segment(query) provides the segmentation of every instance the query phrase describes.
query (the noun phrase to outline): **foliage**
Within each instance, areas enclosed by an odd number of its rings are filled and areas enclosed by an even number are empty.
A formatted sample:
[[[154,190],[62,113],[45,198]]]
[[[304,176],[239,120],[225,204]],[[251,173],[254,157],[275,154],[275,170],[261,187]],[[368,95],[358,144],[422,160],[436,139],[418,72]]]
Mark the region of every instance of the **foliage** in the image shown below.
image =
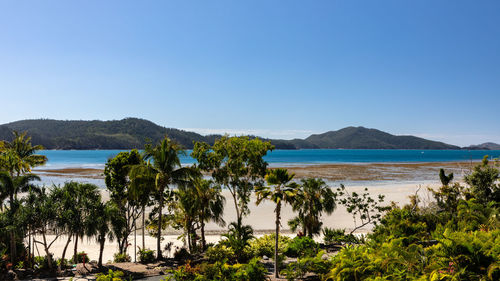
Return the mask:
[[[176,250],[173,255],[174,259],[178,261],[185,261],[191,258],[191,254],[189,252],[186,248],[183,247]]]
[[[204,171],[212,173],[212,177],[216,183],[227,188],[232,195],[237,216],[237,221],[241,221],[243,217],[249,213],[248,205],[253,187],[260,182],[266,173],[267,163],[262,159],[273,146],[268,142],[263,142],[257,138],[252,140],[247,137],[232,137],[224,136],[214,142],[213,146],[202,142],[196,142],[193,150],[191,156],[197,160],[199,168]]]
[[[323,231],[323,239],[325,244],[328,245],[347,243],[351,243],[358,244],[361,242],[359,238],[352,234],[346,234],[344,229],[336,229],[324,228]]]
[[[314,256],[318,253],[319,249],[319,244],[315,242],[311,237],[305,236],[301,237],[297,236],[291,240],[288,244],[288,246],[284,252],[286,256],[293,257],[301,257]]]
[[[131,261],[131,257],[128,254],[124,253],[115,253],[114,256],[114,262],[120,263],[121,262],[129,262]]]
[[[268,257],[274,257],[275,238],[275,234],[269,234],[261,237],[250,240],[249,246],[249,250],[254,257],[263,257],[264,255]],[[284,253],[292,239],[287,236],[281,235],[279,237],[279,246],[278,253]]]
[[[179,267],[175,270],[168,271],[169,275],[163,280],[168,281],[186,281],[190,280],[205,281],[214,281],[218,280],[225,281],[262,281],[266,280],[267,271],[265,267],[261,264],[257,258],[249,260],[248,264],[240,264],[228,265],[225,260],[209,264],[206,263],[192,267],[190,263]]]
[[[500,202],[500,184],[497,184],[497,182],[500,178],[500,170],[492,165],[490,165],[488,159],[487,154],[483,159],[481,163],[475,166],[471,174],[467,175],[464,179],[466,183],[470,186],[470,191],[467,195],[475,198],[481,203],[485,203],[491,201]]]
[[[368,192],[367,188],[364,189],[364,193],[360,194],[353,192],[352,193],[347,190],[344,185],[341,185],[334,194],[334,196],[340,198],[339,202],[346,207],[347,211],[352,214],[355,226],[351,232],[351,234],[357,230],[369,224],[376,225],[382,217],[382,213],[390,209],[390,207],[382,206],[385,196],[379,194],[377,199],[373,199]],[[359,219],[360,223],[361,224],[357,225],[357,220]]]
[[[236,255],[233,249],[224,245],[218,244],[218,245],[211,247],[209,247],[206,251],[205,255],[209,261],[210,262],[212,263],[223,260],[232,261],[236,260]]]
[[[36,269],[44,269],[48,268],[48,262],[46,257],[44,256],[35,256],[34,259],[34,266],[32,266]]]
[[[302,234],[311,237],[314,235],[319,234],[322,226],[321,217],[322,213],[330,214],[336,209],[336,200],[335,195],[322,179],[308,178],[301,180],[300,187],[292,205],[294,211],[299,213],[297,216],[289,221],[288,223],[292,230],[295,231],[300,227],[302,231]]]
[[[110,269],[107,274],[101,273],[98,274],[97,277],[96,281],[122,281],[124,276],[124,273],[121,271],[114,271]]]
[[[222,235],[227,239],[222,240],[220,243],[229,247],[233,249],[237,256],[238,261],[244,261],[248,259],[247,253],[249,253],[244,249],[249,246],[249,242],[253,237],[253,228],[249,225],[242,225],[241,219],[236,222],[232,222],[229,226],[228,233]]]
[[[150,263],[154,262],[155,258],[155,255],[154,250],[146,249],[142,249],[140,248],[138,252],[139,256],[139,261],[142,263]]]
[[[291,281],[304,278],[307,273],[315,273],[321,277],[328,273],[332,263],[328,260],[323,258],[326,252],[320,251],[317,255],[300,258],[295,262],[290,263],[281,273],[286,275],[287,280]]]
[[[73,263],[84,263],[82,262],[88,263],[89,261],[88,254],[82,251],[83,252],[78,252],[77,255],[72,258]]]

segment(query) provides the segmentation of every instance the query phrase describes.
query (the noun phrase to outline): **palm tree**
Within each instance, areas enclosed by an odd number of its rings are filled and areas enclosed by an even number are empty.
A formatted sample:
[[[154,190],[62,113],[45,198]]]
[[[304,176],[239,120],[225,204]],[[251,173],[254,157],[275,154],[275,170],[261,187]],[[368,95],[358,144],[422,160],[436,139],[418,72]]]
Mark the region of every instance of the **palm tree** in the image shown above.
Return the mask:
[[[194,194],[197,202],[198,219],[201,225],[200,227],[201,235],[202,249],[205,250],[206,248],[205,229],[205,223],[211,221],[215,222],[221,226],[225,226],[225,221],[223,220],[223,216],[225,201],[225,197],[221,194],[221,190],[220,186],[216,185],[210,180],[205,180],[199,177],[193,179]]]
[[[311,239],[313,235],[319,233],[322,225],[320,218],[323,212],[330,214],[336,209],[336,203],[334,193],[325,183],[322,179],[309,178],[307,179],[302,179],[300,187],[301,187],[298,191],[294,202],[292,205],[294,211],[298,212],[298,216],[290,221],[289,224],[294,232],[300,224],[304,235],[308,235]]]
[[[32,189],[34,190],[38,188],[32,184],[32,181],[38,180],[39,182],[40,178],[33,174],[29,174],[18,176],[14,176],[10,173],[5,171],[0,171],[0,199],[5,200],[3,199],[9,198],[9,217],[14,219],[14,216],[17,211],[19,204],[18,205],[17,194],[20,192],[26,192]],[[14,263],[16,259],[16,235],[13,229],[10,234],[10,246],[11,262]]]
[[[27,137],[27,132],[19,133],[14,130],[14,139],[10,142],[4,141],[0,141],[0,154],[4,156],[3,164],[8,172],[14,175],[18,176],[25,173],[31,173],[31,169],[37,166],[44,165],[47,160],[46,156],[34,154],[39,150],[43,150],[43,146],[39,145],[32,146],[31,141],[31,137]]]
[[[151,195],[153,194],[155,186],[155,177],[156,175],[153,169],[149,169],[143,166],[148,163],[143,163],[136,166],[132,167],[129,174],[130,180],[129,192],[129,196],[132,197],[135,202],[139,202],[141,206],[142,210],[142,249],[145,249],[145,227],[146,225],[145,220],[146,206],[150,205],[151,199]]]
[[[164,200],[165,192],[170,185],[182,186],[188,183],[189,177],[192,173],[192,169],[186,167],[182,167],[180,162],[179,155],[185,155],[185,151],[176,143],[171,140],[166,136],[158,145],[154,146],[149,144],[145,146],[144,157],[145,160],[153,160],[144,165],[137,165],[133,167],[130,172],[130,176],[134,177],[139,174],[147,174],[154,175],[155,188],[154,193],[159,203],[158,210],[158,226],[157,249],[157,259],[162,259],[161,244],[162,216],[162,212],[164,205]]]
[[[271,186],[256,187],[257,201],[257,205],[261,203],[265,198],[276,203],[275,214],[276,212],[276,222],[275,245],[275,257],[274,255],[275,263],[274,267],[275,273],[275,277],[279,279],[278,256],[278,249],[281,213],[281,207],[282,203],[292,203],[297,189],[297,184],[292,181],[294,174],[289,174],[287,170],[279,168],[277,169],[269,170],[265,178],[268,185]]]
[[[98,267],[102,267],[102,259],[104,248],[105,243],[107,237],[111,242],[114,238],[113,233],[111,230],[111,223],[113,216],[119,215],[119,211],[116,207],[111,201],[103,202],[101,200],[95,205],[96,207],[92,213],[93,223],[93,227],[89,227],[89,234],[96,237],[96,239],[100,246],[98,263]]]
[[[5,170],[9,173],[12,178],[20,176],[27,173],[31,173],[31,168],[45,164],[47,160],[46,156],[34,154],[39,150],[44,148],[40,145],[32,146],[31,141],[31,137],[27,137],[27,132],[21,133],[14,131],[14,139],[10,142],[4,141],[0,141],[0,152],[1,164]],[[11,257],[13,263],[16,257],[15,244],[16,236],[13,230],[11,233],[11,250],[12,248]],[[11,212],[16,211],[12,207],[12,205],[17,198],[17,191],[15,190],[12,198],[10,196]]]

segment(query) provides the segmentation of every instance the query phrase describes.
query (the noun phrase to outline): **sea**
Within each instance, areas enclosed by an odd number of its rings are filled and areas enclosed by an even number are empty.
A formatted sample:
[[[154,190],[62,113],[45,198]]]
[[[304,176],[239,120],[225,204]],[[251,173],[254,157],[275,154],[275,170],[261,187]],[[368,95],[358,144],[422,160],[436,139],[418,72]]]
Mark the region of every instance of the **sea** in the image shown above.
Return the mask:
[[[306,150],[275,150],[268,153],[264,158],[268,163],[270,167],[284,167],[326,164],[353,164],[358,163],[362,164],[375,163],[421,163],[471,161],[480,161],[486,154],[491,159],[500,157],[500,150],[384,150],[320,149],[308,149]],[[103,169],[107,160],[113,157],[123,150],[42,150],[37,153],[47,156],[48,162],[42,167],[37,168],[33,171],[40,175],[43,185],[62,184],[69,180],[73,180],[92,183],[104,188],[104,182],[102,178],[91,178],[62,174],[58,176],[52,176],[48,173],[36,170],[45,170],[73,168]],[[197,161],[188,155],[192,152],[188,150],[185,155],[180,155],[181,165],[192,165]],[[380,184],[380,182],[363,183],[362,184]],[[434,171],[429,177],[434,178]],[[338,184],[333,182],[330,184]]]
[[[382,149],[373,150],[363,149],[305,149],[303,150],[275,150],[268,153],[264,158],[271,166],[308,165],[321,164],[344,163],[415,163],[438,162],[467,161],[474,161],[481,160],[486,154],[490,158],[500,158],[500,150],[404,150]],[[47,169],[76,168],[103,168],[107,160],[123,150],[42,150],[37,153],[47,156],[49,162],[42,168]],[[188,150],[185,155],[180,156],[181,164],[186,165],[194,164],[197,161],[188,155],[192,152]]]

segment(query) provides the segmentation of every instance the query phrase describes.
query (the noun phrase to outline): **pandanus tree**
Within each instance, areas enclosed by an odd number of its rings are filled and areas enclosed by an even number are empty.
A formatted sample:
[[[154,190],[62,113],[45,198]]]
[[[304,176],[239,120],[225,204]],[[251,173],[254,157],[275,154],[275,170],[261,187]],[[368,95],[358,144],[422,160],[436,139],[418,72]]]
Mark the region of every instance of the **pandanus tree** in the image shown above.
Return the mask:
[[[272,200],[276,205],[275,212],[276,216],[275,249],[275,253],[274,257],[275,263],[274,267],[275,273],[275,277],[279,278],[278,256],[279,238],[281,219],[281,208],[283,203],[293,203],[297,190],[297,184],[293,182],[294,174],[289,174],[286,169],[279,168],[268,171],[265,178],[268,186],[259,186],[255,188],[257,199],[256,203],[259,204],[264,200]]]
[[[153,196],[158,202],[158,215],[157,226],[158,230],[157,241],[157,259],[162,259],[161,242],[161,235],[163,224],[163,213],[165,195],[171,185],[184,186],[188,184],[190,175],[194,174],[190,167],[182,167],[180,161],[179,155],[185,155],[185,152],[180,145],[171,140],[166,136],[159,144],[155,145],[147,144],[144,151],[144,160],[149,161],[143,165],[136,165],[132,167],[130,173],[131,177],[135,177],[139,174],[151,175],[154,179],[154,187]]]
[[[96,205],[91,215],[93,219],[92,226],[89,233],[92,236],[94,236],[99,244],[99,251],[98,266],[102,268],[102,260],[106,239],[109,239],[111,242],[114,238],[113,233],[111,227],[111,222],[115,216],[119,215],[119,211],[114,203],[110,201],[106,202],[99,200]]]
[[[294,211],[299,214],[293,219],[289,221],[290,228],[294,231],[300,226],[304,235],[306,235],[312,238],[314,234],[319,234],[322,225],[321,218],[322,213],[330,214],[336,209],[336,199],[334,193],[326,184],[322,179],[309,178],[307,179],[302,179],[295,200],[292,205]]]

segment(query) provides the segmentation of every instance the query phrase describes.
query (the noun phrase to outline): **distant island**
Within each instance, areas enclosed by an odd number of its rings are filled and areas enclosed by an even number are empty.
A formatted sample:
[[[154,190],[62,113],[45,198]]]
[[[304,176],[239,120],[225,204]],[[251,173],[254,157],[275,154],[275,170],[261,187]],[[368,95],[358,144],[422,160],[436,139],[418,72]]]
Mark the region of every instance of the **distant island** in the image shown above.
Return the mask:
[[[154,143],[159,141],[166,135],[173,139],[188,149],[193,148],[193,142],[201,141],[211,144],[222,135],[208,135],[204,136],[198,133],[160,126],[150,121],[137,118],[126,118],[121,120],[103,121],[96,120],[88,121],[39,119],[33,120],[23,120],[0,125],[0,140],[12,140],[12,131],[27,132],[32,138],[32,143],[42,145],[47,149],[122,149],[143,148],[145,143],[149,141]],[[375,129],[370,129],[362,127],[347,127],[342,129],[319,134],[314,134],[304,139],[295,139],[289,140],[260,138],[269,141],[278,149],[436,149],[440,150],[461,149],[461,147],[440,142],[425,139],[413,136],[397,136]],[[493,148],[494,144],[474,146],[464,148],[464,149]]]

